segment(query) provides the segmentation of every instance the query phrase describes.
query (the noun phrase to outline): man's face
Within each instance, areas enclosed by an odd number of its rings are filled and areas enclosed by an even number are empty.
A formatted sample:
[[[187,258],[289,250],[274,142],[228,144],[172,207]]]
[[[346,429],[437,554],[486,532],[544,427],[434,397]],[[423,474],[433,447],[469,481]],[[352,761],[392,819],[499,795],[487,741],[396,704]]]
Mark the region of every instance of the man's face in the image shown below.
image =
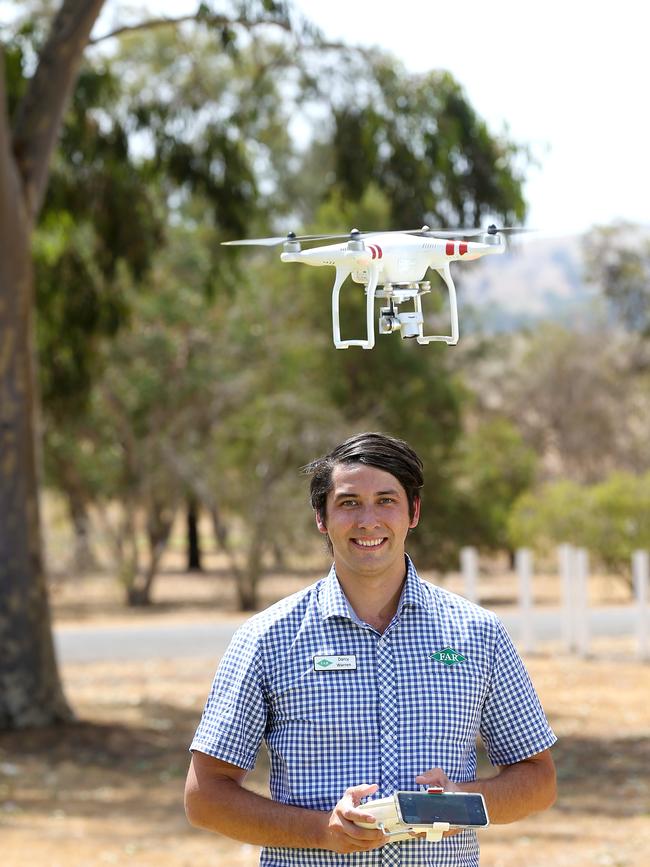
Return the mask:
[[[332,545],[338,576],[343,578],[358,575],[377,576],[398,574],[403,577],[405,540],[409,529],[418,525],[420,504],[416,499],[413,518],[410,518],[407,495],[399,481],[388,472],[361,464],[342,464],[335,467],[332,477],[333,485],[327,499],[326,516],[317,515],[317,524],[320,532],[328,535]]]

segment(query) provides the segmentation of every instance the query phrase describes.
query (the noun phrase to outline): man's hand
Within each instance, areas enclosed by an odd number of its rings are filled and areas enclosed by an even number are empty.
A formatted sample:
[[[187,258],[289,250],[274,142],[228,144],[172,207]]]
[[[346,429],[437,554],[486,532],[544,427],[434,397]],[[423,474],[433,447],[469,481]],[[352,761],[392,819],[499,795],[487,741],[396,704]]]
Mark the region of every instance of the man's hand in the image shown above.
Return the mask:
[[[415,778],[415,782],[421,785],[426,785],[432,787],[441,787],[444,791],[455,792],[459,792],[460,788],[448,778],[447,774],[440,768],[435,768],[424,772]],[[453,836],[461,832],[460,829],[452,829],[445,832],[443,836],[446,837]]]
[[[380,829],[369,829],[358,827],[355,822],[373,823],[376,819],[372,814],[365,811],[360,805],[362,799],[375,793],[379,787],[375,784],[370,785],[364,784],[348,788],[330,814],[327,831],[327,843],[324,847],[341,854],[346,854],[362,851],[368,851],[378,848],[389,841]]]
[[[419,775],[415,778],[415,782],[420,785],[426,785],[432,787],[441,787],[444,791],[455,792],[461,791],[459,787],[449,779],[445,772],[440,768],[433,768]]]

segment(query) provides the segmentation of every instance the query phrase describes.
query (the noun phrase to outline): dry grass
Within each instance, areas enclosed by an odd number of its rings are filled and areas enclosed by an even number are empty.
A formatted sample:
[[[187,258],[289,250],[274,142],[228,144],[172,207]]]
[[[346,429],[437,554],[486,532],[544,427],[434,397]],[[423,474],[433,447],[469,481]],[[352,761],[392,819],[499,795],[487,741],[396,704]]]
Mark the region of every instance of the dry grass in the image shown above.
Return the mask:
[[[67,694],[82,722],[74,726],[0,736],[0,813],[1,863],[7,867],[87,867],[108,864],[166,867],[257,864],[257,849],[188,828],[182,811],[182,790],[188,759],[187,749],[212,677],[213,661],[185,659],[132,664],[110,663],[65,665],[63,673]],[[512,826],[492,827],[481,834],[483,867],[631,865],[642,867],[650,863],[650,666],[633,661],[631,643],[596,642],[596,659],[577,661],[550,645],[526,662],[560,741],[555,750],[560,786],[559,802],[551,811]],[[156,612],[125,613],[111,583],[98,578],[81,588],[59,584],[54,593],[54,607],[60,622],[133,621],[221,616],[238,618],[226,577],[197,578],[172,574],[160,582]],[[264,601],[291,591],[306,578],[297,576],[265,581]],[[492,583],[490,593],[503,605],[512,599],[512,582]],[[249,783],[264,792],[266,761],[262,758]]]

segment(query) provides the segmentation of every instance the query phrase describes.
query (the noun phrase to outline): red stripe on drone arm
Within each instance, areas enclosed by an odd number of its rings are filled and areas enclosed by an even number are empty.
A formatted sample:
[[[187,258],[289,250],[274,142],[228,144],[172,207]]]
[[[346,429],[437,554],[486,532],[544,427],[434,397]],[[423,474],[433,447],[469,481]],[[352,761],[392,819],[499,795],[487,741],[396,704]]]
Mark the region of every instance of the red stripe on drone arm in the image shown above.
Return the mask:
[[[446,255],[450,255],[448,256],[454,255],[455,250],[455,246],[454,242],[447,242],[446,245]]]

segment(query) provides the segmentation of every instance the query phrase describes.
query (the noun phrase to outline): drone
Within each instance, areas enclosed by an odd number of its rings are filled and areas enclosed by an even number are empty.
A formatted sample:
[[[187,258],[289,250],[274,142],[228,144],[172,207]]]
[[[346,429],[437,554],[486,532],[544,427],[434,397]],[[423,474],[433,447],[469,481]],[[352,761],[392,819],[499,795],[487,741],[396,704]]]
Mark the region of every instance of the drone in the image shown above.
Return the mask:
[[[450,262],[475,260],[486,255],[503,254],[506,249],[505,235],[531,230],[518,227],[497,228],[493,223],[486,229],[449,229],[433,230],[426,225],[414,230],[379,232],[363,232],[353,228],[349,234],[317,235],[297,235],[292,232],[280,237],[224,241],[223,245],[243,245],[282,246],[281,261],[302,263],[313,266],[333,266],[336,274],[332,292],[332,324],[334,345],[339,350],[355,346],[370,350],[375,346],[375,300],[382,300],[378,321],[378,332],[383,335],[400,332],[402,338],[413,338],[423,346],[435,341],[455,345],[459,338],[459,329],[456,290],[450,271]],[[348,277],[365,288],[366,300],[366,336],[359,339],[341,339],[339,299],[342,286]],[[431,283],[426,278],[428,269],[436,271],[445,283],[448,294],[450,321],[450,334],[425,334],[422,297],[431,292]],[[303,248],[302,244],[347,238],[346,242]],[[401,310],[402,305],[412,305],[412,309]]]

